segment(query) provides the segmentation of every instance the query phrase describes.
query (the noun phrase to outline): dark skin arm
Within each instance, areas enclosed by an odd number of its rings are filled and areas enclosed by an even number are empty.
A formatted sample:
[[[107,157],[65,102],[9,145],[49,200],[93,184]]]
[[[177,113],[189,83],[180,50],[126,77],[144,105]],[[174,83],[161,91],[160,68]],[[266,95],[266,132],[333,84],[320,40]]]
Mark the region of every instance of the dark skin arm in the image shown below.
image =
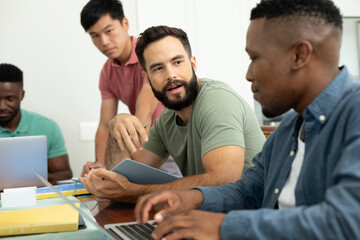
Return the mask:
[[[52,158],[48,159],[48,181],[53,184],[56,184],[56,182],[62,180],[71,179],[73,175],[70,167],[68,155],[66,153],[65,155],[59,156]]]
[[[184,191],[170,191],[168,190],[152,193],[139,198],[135,210],[135,216],[139,224],[146,223],[149,219],[149,214],[151,210],[157,211],[154,217],[155,221],[159,224],[152,234],[152,238],[157,240],[166,237],[167,240],[184,239],[212,239],[216,240],[221,239],[220,233],[221,225],[226,215],[222,213],[216,213],[194,210],[200,207],[203,202],[204,197],[201,191],[194,189],[190,190]]]

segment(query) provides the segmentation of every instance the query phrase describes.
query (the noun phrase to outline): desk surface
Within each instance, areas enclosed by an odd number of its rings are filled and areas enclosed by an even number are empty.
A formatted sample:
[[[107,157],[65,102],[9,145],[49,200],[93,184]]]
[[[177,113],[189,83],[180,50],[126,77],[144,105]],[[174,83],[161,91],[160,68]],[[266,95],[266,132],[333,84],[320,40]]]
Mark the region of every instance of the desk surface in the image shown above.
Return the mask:
[[[103,227],[107,224],[116,223],[127,222],[131,222],[135,221],[134,210],[135,204],[122,203],[114,202],[109,200],[101,199],[94,199],[90,197],[79,198],[79,200],[83,202],[88,208],[100,226]]]

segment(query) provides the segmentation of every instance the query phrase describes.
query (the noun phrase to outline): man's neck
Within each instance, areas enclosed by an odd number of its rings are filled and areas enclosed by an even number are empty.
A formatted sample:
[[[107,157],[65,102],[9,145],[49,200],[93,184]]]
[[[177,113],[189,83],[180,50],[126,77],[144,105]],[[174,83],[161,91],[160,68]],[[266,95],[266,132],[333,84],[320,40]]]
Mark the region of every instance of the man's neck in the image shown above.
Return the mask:
[[[304,89],[304,93],[306,93],[301,96],[301,101],[299,101],[298,105],[294,107],[295,111],[299,113],[302,117],[304,111],[307,107],[332,81],[338,74],[340,72],[339,68],[333,66],[332,71],[328,70],[322,73],[320,72],[309,74],[306,75],[309,76],[313,76],[312,78],[308,78],[308,83],[307,88]]]
[[[179,117],[182,121],[182,126],[186,126],[190,118],[194,102],[192,104],[187,107],[182,109],[179,111],[175,111],[175,112]]]
[[[122,54],[117,58],[116,59],[119,63],[123,67],[130,58],[132,50],[132,37],[130,36],[128,36],[128,40],[125,48],[122,52]]]

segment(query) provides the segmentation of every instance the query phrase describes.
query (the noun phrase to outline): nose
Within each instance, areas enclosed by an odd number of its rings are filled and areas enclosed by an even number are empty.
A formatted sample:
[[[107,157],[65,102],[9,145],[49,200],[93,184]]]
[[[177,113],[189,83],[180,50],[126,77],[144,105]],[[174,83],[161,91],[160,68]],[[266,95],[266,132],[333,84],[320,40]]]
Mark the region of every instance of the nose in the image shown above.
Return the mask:
[[[6,110],[6,103],[5,99],[0,99],[0,110]]]
[[[169,81],[177,79],[177,75],[173,69],[171,68],[173,67],[168,67],[167,70],[167,80]]]
[[[100,37],[101,41],[101,45],[104,47],[105,47],[109,44],[109,40],[107,36],[105,35],[101,35]]]
[[[246,76],[247,81],[252,82],[253,82],[253,75],[252,68],[252,64],[250,64],[247,71]]]

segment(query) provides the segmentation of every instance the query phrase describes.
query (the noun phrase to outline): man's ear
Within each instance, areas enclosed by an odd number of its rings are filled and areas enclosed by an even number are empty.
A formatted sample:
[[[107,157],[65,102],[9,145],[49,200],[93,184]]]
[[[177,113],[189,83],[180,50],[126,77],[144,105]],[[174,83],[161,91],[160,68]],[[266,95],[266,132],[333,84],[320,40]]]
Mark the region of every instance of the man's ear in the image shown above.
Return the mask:
[[[143,69],[142,74],[143,78],[146,78],[149,82],[149,79],[147,74]]]
[[[22,90],[21,97],[20,96],[20,101],[22,101],[25,95],[25,90]]]
[[[312,44],[308,41],[300,41],[294,48],[292,66],[293,70],[297,70],[308,64],[312,56],[313,52],[313,48]]]
[[[129,30],[129,22],[127,18],[125,16],[122,21],[122,24],[121,24],[126,32],[127,31]]]
[[[192,65],[194,69],[194,71],[197,71],[197,64],[196,59],[193,55],[190,59]]]

